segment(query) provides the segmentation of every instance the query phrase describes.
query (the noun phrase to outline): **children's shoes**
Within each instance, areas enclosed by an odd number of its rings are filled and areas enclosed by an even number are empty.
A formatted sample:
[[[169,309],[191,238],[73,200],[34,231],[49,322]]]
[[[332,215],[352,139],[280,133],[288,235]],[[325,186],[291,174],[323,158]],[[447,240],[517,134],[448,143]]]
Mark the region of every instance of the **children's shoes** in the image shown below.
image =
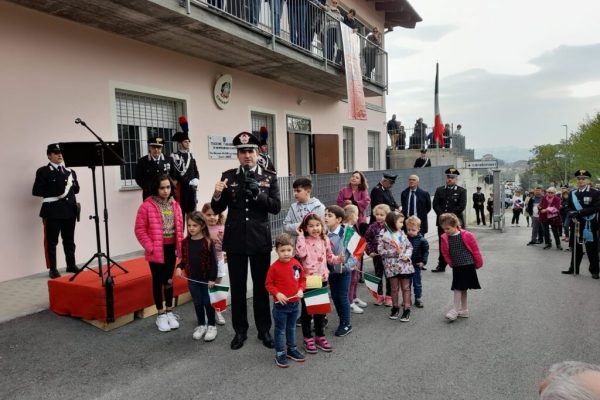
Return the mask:
[[[446,318],[451,321],[452,321],[456,320],[458,316],[458,312],[453,308],[454,309],[449,310],[447,314],[446,313]]]
[[[325,352],[331,352],[332,348],[330,344],[325,336],[319,336],[315,338],[316,346],[319,349]]]
[[[468,309],[464,309],[457,312],[457,316],[461,318],[469,318],[469,311]]]
[[[315,344],[315,339],[311,337],[312,338],[305,338],[304,341],[304,345],[305,351],[309,354],[315,354],[318,352],[317,348]]]
[[[384,303],[386,307],[392,307],[393,305],[391,296],[385,296],[385,298]]]
[[[380,306],[384,304],[385,298],[383,295],[378,295],[376,300],[374,304],[376,306]]]

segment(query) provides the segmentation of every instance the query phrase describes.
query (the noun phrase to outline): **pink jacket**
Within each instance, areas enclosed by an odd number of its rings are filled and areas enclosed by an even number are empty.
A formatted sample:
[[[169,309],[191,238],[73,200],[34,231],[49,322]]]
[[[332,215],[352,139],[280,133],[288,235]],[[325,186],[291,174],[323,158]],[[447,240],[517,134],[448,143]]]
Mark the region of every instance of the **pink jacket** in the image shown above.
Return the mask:
[[[142,204],[138,210],[136,218],[134,231],[138,241],[145,250],[145,259],[150,262],[160,263],[164,263],[163,236],[163,229],[162,218],[159,207],[152,199],[150,195]],[[181,257],[181,244],[183,237],[183,221],[181,208],[177,202],[173,201],[175,228],[176,252],[177,256]]]
[[[328,280],[329,271],[327,267],[327,263],[334,264],[339,264],[339,257],[334,255],[331,250],[331,244],[329,239],[325,236],[325,240],[314,238],[309,236],[299,235],[296,242],[296,256],[300,259],[306,275],[321,275],[322,279],[324,282]]]
[[[548,196],[544,196],[541,201],[539,205],[539,221],[542,223],[548,223],[551,225],[558,226],[563,225],[560,216],[559,211],[561,207],[561,200],[559,196],[554,195],[552,199]],[[549,215],[554,215],[554,218],[549,218]],[[546,210],[546,212],[542,213],[541,210]]]
[[[365,211],[369,204],[371,200],[369,194],[367,190],[361,191],[360,190],[353,193],[351,186],[349,185],[342,188],[339,192],[337,199],[337,205],[343,208],[345,206],[344,201],[353,198],[356,203],[359,210],[358,224],[366,222],[367,220],[365,213]]]
[[[460,233],[463,240],[467,248],[471,253],[473,257],[475,263],[475,267],[478,269],[483,266],[483,259],[479,249],[478,245],[474,236],[470,232],[460,228]],[[452,267],[452,260],[449,253],[448,236],[445,232],[441,237],[441,251],[444,258],[450,267]]]

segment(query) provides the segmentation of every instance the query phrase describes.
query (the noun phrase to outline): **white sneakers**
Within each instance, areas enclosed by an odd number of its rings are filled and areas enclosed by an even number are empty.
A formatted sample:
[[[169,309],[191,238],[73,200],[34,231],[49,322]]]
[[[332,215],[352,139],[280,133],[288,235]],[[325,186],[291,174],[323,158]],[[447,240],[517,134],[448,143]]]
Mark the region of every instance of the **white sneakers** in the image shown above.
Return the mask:
[[[171,330],[166,313],[161,313],[163,314],[158,314],[156,321],[156,325],[157,325],[159,331],[163,332],[167,332]]]
[[[353,303],[362,308],[363,308],[367,307],[367,303],[358,298],[355,298]]]
[[[463,318],[469,318],[469,313],[468,309],[464,309],[466,310],[461,310],[457,312],[458,317]]]
[[[358,304],[352,303],[351,302],[350,307],[351,312],[356,314],[360,314],[364,313],[364,310],[357,305]]]
[[[210,326],[202,325],[197,327],[196,327],[194,331],[192,336],[194,340],[200,340],[204,337],[204,342],[209,342],[215,340],[215,339],[217,335],[217,330],[216,326]]]
[[[458,312],[453,308],[454,309],[449,310],[445,317],[449,320],[452,321],[456,320],[458,316]]]
[[[167,311],[166,314],[167,319],[170,329],[175,329],[179,328],[179,323],[176,316],[175,315],[172,311]]]
[[[226,321],[221,312],[216,311],[215,313],[216,323],[219,325],[225,325]]]
[[[194,340],[201,340],[205,334],[207,330],[207,329],[206,325],[200,325],[202,326],[197,326],[194,330],[193,335],[192,335]]]
[[[216,326],[208,326],[206,332],[204,339],[205,342],[209,342],[214,340],[216,338],[217,334],[217,330]]]

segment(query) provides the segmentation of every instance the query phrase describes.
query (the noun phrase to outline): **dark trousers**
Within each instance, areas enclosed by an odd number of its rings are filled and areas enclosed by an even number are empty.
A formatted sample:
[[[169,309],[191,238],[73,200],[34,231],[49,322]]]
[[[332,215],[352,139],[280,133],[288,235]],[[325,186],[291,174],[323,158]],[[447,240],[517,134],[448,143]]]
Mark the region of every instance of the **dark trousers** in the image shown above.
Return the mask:
[[[377,255],[373,257],[374,272],[376,276],[381,279],[378,285],[377,293],[382,296],[383,292],[383,282],[385,279],[386,288],[385,293],[386,297],[391,295],[391,288],[389,278],[384,276],[384,267],[383,262],[381,256]]]
[[[441,252],[441,237],[444,233],[444,232],[441,226],[437,226],[438,240],[439,246],[438,244],[439,249],[438,264],[437,268],[443,270],[445,270],[447,263]]]
[[[544,234],[544,240],[547,245],[551,245],[552,241],[550,235],[550,231],[551,229],[557,246],[557,248],[560,244],[560,233],[562,229],[561,226],[550,225],[549,223],[545,223],[543,224]]]
[[[308,314],[306,306],[304,299],[301,299],[301,321],[303,336],[305,338],[312,338],[311,323],[314,319],[314,327],[315,337],[324,336],[324,324],[325,314],[316,314],[312,315]],[[311,291],[315,289],[306,289],[305,294]],[[328,283],[324,282],[324,286]]]
[[[480,207],[475,207],[476,216],[478,226],[482,221],[484,226],[485,224],[486,226],[484,211],[484,207],[482,206]]]
[[[540,244],[543,240],[543,226],[539,221],[539,217],[532,217],[532,231],[531,242],[540,242]]]
[[[286,344],[289,349],[294,349],[297,347],[296,340],[296,323],[298,316],[300,302],[296,301],[284,305],[277,303],[273,305],[273,310],[272,310],[274,325],[274,335],[275,349],[277,353],[284,353]]]
[[[492,225],[493,223],[493,210],[491,211],[488,210],[489,216],[489,224]]]
[[[152,284],[153,296],[157,310],[163,310],[163,290],[164,292],[164,301],[167,308],[172,308],[173,292],[173,275],[176,261],[175,244],[167,244],[163,246],[164,252],[164,263],[159,263],[149,262],[149,264],[152,276]]]
[[[513,216],[511,222],[511,224],[519,224],[519,218],[522,211],[521,209],[513,209]]]
[[[197,318],[197,322],[199,326],[204,325],[215,326],[215,311],[212,306],[210,300],[208,288],[208,285],[191,281],[188,281],[189,290],[192,297],[193,302]]]
[[[351,324],[350,303],[348,294],[352,275],[351,271],[340,274],[329,274],[330,293],[340,321],[340,326],[350,326]]]
[[[253,255],[239,254],[235,254],[227,253],[231,292],[231,300],[232,322],[235,332],[239,334],[246,334],[249,326],[247,316],[247,301],[246,297],[247,289],[248,267],[248,259],[250,262],[250,268],[253,284],[253,308],[255,324],[259,333],[268,333],[271,327],[270,305],[268,293],[265,288],[266,275],[270,264],[270,253],[257,254]]]
[[[593,241],[585,243],[585,248],[590,264],[589,269],[590,273],[595,274],[600,273],[598,246],[598,235],[596,226],[592,225]],[[575,231],[574,224],[572,222],[569,240],[569,246],[573,249],[571,259],[570,270],[573,270],[575,265],[575,272],[579,272],[580,266],[583,256],[583,245],[581,242],[582,238],[582,234],[578,234],[579,238],[575,241]]]
[[[75,250],[74,235],[76,220],[75,218],[69,219],[51,219],[47,218],[43,219],[44,231],[44,243],[46,263],[47,269],[53,269],[57,267],[57,263],[56,248],[58,243],[59,233],[61,235],[67,267],[76,267],[75,256]]]

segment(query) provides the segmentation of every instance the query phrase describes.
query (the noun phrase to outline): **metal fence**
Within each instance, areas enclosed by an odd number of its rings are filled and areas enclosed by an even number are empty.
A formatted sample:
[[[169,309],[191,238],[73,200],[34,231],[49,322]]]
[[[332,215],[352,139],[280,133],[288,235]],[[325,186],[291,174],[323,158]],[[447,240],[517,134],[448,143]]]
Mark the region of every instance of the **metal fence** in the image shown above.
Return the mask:
[[[366,178],[369,185],[369,192],[382,178],[383,173],[389,173],[394,175],[398,175],[395,185],[391,188],[392,193],[398,204],[400,204],[400,194],[407,186],[408,176],[415,174],[419,176],[420,180],[420,187],[429,192],[432,196],[438,186],[445,185],[445,176],[444,172],[447,166],[437,166],[425,168],[392,170],[368,171],[362,171]],[[310,175],[313,184],[312,197],[319,199],[325,206],[336,204],[337,197],[341,188],[348,185],[352,172],[347,173]],[[292,186],[294,181],[300,177],[278,177],[278,182],[280,190],[281,204],[281,212],[276,215],[270,215],[270,221],[273,240],[279,234],[283,232],[283,223],[290,205],[295,201]],[[366,212],[370,215],[370,207]]]
[[[329,66],[343,69],[343,54],[341,42],[340,22],[329,13],[327,5],[307,0],[191,0],[190,4],[226,17],[239,24],[274,37],[273,43],[278,42],[294,48],[324,62],[325,67]],[[360,39],[360,50],[361,70],[364,79],[387,89],[387,67],[388,55],[386,51],[359,33],[355,33]]]

